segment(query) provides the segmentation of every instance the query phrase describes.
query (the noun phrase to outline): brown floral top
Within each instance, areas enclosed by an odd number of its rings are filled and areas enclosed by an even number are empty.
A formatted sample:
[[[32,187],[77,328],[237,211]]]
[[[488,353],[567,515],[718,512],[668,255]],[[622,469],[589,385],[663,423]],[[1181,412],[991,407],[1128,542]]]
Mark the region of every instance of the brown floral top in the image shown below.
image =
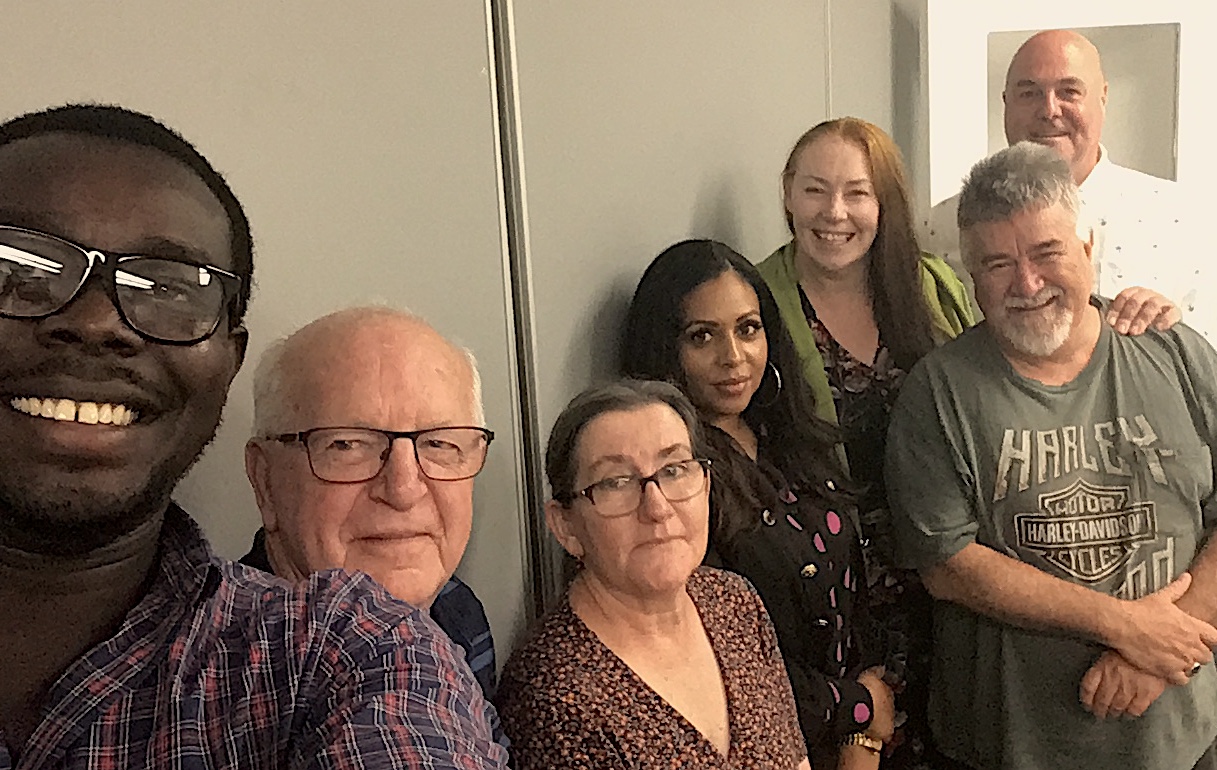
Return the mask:
[[[573,612],[567,599],[541,619],[527,641],[510,656],[503,673],[497,700],[516,770],[583,768],[601,770],[678,768],[783,770],[796,767],[806,756],[789,684],[772,626],[760,599],[742,577],[703,566],[690,577],[687,589],[700,615],[719,665],[727,697],[730,737],[729,757],[722,756],[696,729],[607,648]]]

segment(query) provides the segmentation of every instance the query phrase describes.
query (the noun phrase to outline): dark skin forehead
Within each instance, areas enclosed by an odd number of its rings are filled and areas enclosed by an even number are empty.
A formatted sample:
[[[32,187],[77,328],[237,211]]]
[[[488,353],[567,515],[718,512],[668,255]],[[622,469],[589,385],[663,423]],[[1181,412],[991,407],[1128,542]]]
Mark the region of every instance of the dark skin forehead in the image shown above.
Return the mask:
[[[228,270],[234,270],[229,223],[223,205],[196,174],[183,164],[154,148],[80,134],[54,133],[20,140],[0,147],[0,223],[48,232],[88,247],[115,253],[141,253],[198,261]]]

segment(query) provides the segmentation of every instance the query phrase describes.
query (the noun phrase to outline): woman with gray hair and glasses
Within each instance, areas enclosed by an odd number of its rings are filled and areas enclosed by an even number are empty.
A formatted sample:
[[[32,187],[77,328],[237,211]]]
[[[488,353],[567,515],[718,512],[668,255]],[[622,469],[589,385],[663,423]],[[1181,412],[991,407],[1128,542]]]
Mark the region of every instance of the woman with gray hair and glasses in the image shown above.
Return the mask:
[[[700,566],[709,533],[709,480],[697,412],[677,388],[665,383],[627,380],[586,391],[572,400],[555,422],[546,451],[546,469],[553,497],[546,507],[546,525],[581,566],[562,601],[539,622],[527,641],[512,654],[504,671],[498,702],[517,770],[537,768],[809,768],[792,695],[772,625],[758,596],[741,576]]]

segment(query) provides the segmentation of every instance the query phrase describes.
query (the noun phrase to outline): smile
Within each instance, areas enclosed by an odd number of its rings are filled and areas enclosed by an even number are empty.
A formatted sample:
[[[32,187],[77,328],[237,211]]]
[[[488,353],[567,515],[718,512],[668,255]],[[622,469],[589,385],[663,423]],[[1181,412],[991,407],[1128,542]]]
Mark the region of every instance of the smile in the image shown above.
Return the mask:
[[[1017,302],[1012,302],[1007,304],[1008,310],[1016,312],[1035,312],[1043,310],[1054,304],[1059,297],[1054,294],[1038,301],[1034,298]]]
[[[11,399],[10,404],[14,410],[31,416],[52,420],[94,425],[129,426],[138,419],[138,411],[121,404],[101,403],[84,401],[80,402],[65,398],[39,397],[18,397]]]
[[[847,233],[831,232],[819,230],[812,230],[817,239],[834,244],[841,244],[849,242],[854,237],[855,233]]]

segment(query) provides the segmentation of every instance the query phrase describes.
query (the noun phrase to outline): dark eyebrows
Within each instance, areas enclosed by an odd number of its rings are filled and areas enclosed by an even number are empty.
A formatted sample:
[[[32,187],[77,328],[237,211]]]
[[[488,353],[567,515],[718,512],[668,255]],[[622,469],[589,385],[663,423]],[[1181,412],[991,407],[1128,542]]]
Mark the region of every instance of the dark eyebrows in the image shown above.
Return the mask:
[[[158,235],[153,235],[139,240],[132,249],[114,253],[118,256],[138,255],[159,257],[183,261],[203,266],[212,264],[214,260],[206,251],[174,239]],[[74,239],[64,234],[61,225],[45,214],[18,208],[0,208],[0,224],[36,231],[75,243]],[[86,250],[96,248],[95,244],[77,243]]]
[[[161,236],[152,236],[139,241],[136,249],[130,253],[137,253],[143,256],[152,256],[168,258],[189,262],[200,265],[206,265],[211,263],[212,259],[205,251],[173,239]]]
[[[667,458],[673,455],[681,453],[682,449],[686,453],[691,454],[691,448],[688,443],[678,442],[662,450],[658,455],[662,458]]]
[[[611,455],[606,455],[598,458],[589,465],[588,472],[590,473],[605,465],[622,464],[627,464],[631,462],[631,458],[620,454],[615,454]],[[659,451],[658,455],[662,460],[683,452],[691,454],[691,446],[686,442],[677,442],[666,447]]]
[[[60,237],[57,232],[57,226],[47,217],[34,212],[15,208],[0,208],[0,224],[25,229],[33,230]]]
[[[696,327],[703,327],[720,328],[722,325],[718,321],[694,319],[687,322],[683,327],[682,331],[686,332]],[[754,318],[759,320],[761,315],[759,307],[758,308],[744,312],[735,319],[734,323],[737,324],[742,321]]]

